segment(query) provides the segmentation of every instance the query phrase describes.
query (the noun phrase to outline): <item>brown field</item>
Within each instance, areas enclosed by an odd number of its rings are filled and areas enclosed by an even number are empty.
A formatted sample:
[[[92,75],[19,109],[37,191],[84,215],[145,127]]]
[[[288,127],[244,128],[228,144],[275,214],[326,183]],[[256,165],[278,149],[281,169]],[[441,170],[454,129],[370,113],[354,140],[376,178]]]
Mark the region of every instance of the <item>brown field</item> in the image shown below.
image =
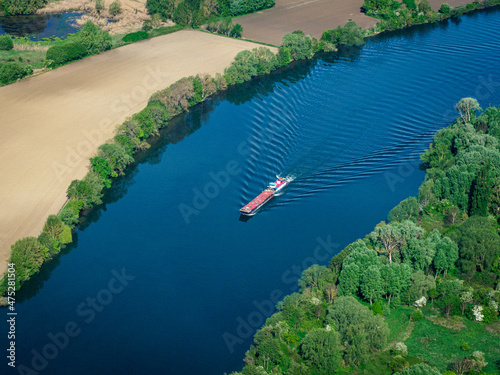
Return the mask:
[[[196,31],[184,30],[178,32],[118,48],[25,80],[11,85],[0,88],[0,258],[0,275],[5,271],[11,244],[22,237],[39,235],[47,215],[57,213],[66,200],[66,189],[73,179],[82,178],[88,171],[88,159],[93,156],[98,146],[113,137],[115,128],[129,116],[139,111],[145,106],[150,95],[183,77],[200,73],[214,74],[223,71],[239,51],[255,48],[255,44]]]
[[[344,24],[350,19],[354,20],[358,25],[364,28],[369,28],[374,26],[377,20],[362,13],[360,9],[363,4],[364,0],[277,0],[275,7],[256,13],[236,18],[234,22],[243,25],[243,38],[280,46],[282,35],[297,30],[301,30],[310,35],[319,39],[324,31]]]

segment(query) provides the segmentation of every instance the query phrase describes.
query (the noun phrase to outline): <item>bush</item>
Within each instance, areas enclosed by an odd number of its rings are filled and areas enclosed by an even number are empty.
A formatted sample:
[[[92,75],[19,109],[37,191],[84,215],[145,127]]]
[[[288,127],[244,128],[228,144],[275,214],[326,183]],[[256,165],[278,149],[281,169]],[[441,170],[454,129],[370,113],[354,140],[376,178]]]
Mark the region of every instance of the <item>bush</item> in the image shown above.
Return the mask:
[[[416,322],[421,320],[425,317],[424,316],[423,312],[419,309],[418,309],[414,311],[410,314],[410,320],[414,322]]]
[[[0,9],[4,8],[2,9],[9,15],[13,15],[32,14],[36,12],[40,8],[44,7],[48,0],[2,0],[0,3]]]
[[[444,3],[443,3],[440,8],[440,13],[446,14],[450,13],[451,9],[451,8],[448,4]]]
[[[304,35],[302,31],[298,30],[291,33],[285,34],[282,39],[282,44],[280,49],[289,49],[292,59],[295,60],[310,59],[313,55],[313,50],[312,41],[310,37]]]
[[[13,49],[14,45],[12,40],[10,36],[8,35],[0,35],[0,50],[9,50]]]
[[[382,305],[377,301],[375,301],[370,307],[374,315],[383,315],[382,312]]]
[[[461,349],[464,351],[468,351],[470,348],[469,344],[466,342],[464,342],[463,344],[462,342]]]
[[[74,42],[70,43],[67,43],[63,45],[50,47],[47,52],[46,57],[47,60],[51,60],[54,66],[58,66],[69,62],[81,59],[88,54],[87,49],[82,43],[78,42]]]
[[[349,21],[342,27],[340,26],[335,29],[330,29],[325,31],[322,36],[321,40],[324,42],[330,43],[334,45],[340,45],[357,46],[365,44],[364,38],[364,34],[362,28],[358,26],[354,21]]]
[[[0,84],[8,84],[16,81],[32,73],[32,67],[25,67],[21,64],[17,62],[8,62],[0,67]]]
[[[105,6],[104,0],[96,0],[95,3],[95,8],[97,12],[98,13],[100,13],[103,9],[104,11],[104,4]]]
[[[229,34],[229,36],[236,38],[241,38],[243,32],[243,28],[240,24],[236,24],[231,30]]]
[[[114,17],[122,12],[121,6],[121,3],[117,0],[113,2],[112,2],[109,7],[109,11]]]
[[[145,20],[143,23],[142,30],[146,32],[147,32],[153,29],[153,22],[150,20]],[[129,35],[128,33],[127,35]]]
[[[127,34],[122,38],[123,42],[128,43],[133,43],[142,40],[148,39],[148,32],[143,30],[141,31],[139,31]]]
[[[108,50],[112,47],[112,39],[108,32],[100,30],[95,24],[90,21],[88,21],[77,34],[76,41],[79,42],[85,46],[89,54],[96,54]]]
[[[406,5],[408,9],[415,11],[417,10],[417,8],[416,4],[414,0],[403,0],[402,3]]]
[[[21,283],[29,279],[31,275],[35,274],[37,272],[48,255],[48,249],[39,242],[37,238],[33,237],[27,237],[17,241],[14,245],[11,246],[11,254],[9,263],[15,263],[16,267],[16,291],[20,288]]]

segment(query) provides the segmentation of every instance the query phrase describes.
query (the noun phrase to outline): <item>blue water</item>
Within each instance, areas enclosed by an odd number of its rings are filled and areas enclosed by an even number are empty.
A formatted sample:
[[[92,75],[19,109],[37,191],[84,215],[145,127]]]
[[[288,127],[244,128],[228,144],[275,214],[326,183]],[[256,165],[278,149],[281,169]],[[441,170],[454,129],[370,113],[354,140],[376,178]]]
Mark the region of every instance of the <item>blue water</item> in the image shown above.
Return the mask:
[[[90,214],[84,226],[77,233],[77,244],[52,262],[19,293],[17,307],[17,364],[41,369],[43,374],[220,374],[240,369],[253,335],[270,303],[295,289],[297,273],[313,261],[327,265],[329,258],[355,239],[365,236],[379,222],[386,219],[388,211],[405,197],[416,194],[425,174],[417,169],[419,154],[428,146],[435,131],[447,125],[454,116],[453,105],[464,96],[476,96],[483,107],[500,104],[500,10],[492,9],[441,24],[425,26],[373,38],[361,49],[348,49],[293,66],[281,72],[233,89],[197,107],[193,112],[172,122],[132,170],[107,195],[106,204]],[[295,177],[289,188],[249,221],[239,220],[238,209],[260,192],[276,173]],[[116,282],[116,274],[123,270],[134,279]],[[58,335],[62,350],[51,344],[50,333]],[[6,322],[0,328],[6,348]],[[37,352],[53,359],[42,362]],[[75,336],[64,339],[66,329]],[[182,215],[179,206],[192,213]],[[91,308],[93,297],[101,301]]]
[[[80,28],[75,22],[82,14],[80,13],[69,12],[61,14],[39,15],[0,16],[0,35],[5,34],[9,34],[13,36],[24,37],[29,37],[33,40],[40,40],[44,38],[55,37],[65,38],[68,34],[77,32]]]

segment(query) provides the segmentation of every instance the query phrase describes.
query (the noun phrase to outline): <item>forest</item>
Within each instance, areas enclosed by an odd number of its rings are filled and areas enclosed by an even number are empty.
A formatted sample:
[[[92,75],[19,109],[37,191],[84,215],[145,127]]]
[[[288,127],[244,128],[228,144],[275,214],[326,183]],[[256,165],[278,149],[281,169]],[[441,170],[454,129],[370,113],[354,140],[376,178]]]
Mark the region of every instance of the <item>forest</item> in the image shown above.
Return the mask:
[[[254,336],[254,343],[245,355],[243,370],[232,375],[295,374],[371,374],[432,375],[495,374],[500,372],[500,322],[498,316],[500,297],[500,109],[492,107],[482,111],[476,99],[464,98],[455,105],[459,116],[450,126],[437,132],[431,145],[421,156],[421,167],[427,171],[417,197],[407,198],[388,213],[388,222],[381,222],[365,238],[357,240],[332,258],[328,265],[314,265],[304,271],[299,281],[300,291],[287,296],[277,304],[277,311]]]

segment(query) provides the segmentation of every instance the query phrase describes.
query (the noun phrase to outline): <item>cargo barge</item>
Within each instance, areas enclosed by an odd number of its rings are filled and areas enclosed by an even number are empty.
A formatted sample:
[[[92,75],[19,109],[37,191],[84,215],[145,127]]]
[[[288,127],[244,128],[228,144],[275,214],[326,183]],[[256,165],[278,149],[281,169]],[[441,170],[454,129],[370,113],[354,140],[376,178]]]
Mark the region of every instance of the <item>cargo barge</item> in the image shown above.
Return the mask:
[[[250,202],[238,211],[243,215],[250,216],[255,215],[255,213],[273,197],[286,186],[290,182],[288,179],[277,176],[277,181],[270,183],[266,189]]]

